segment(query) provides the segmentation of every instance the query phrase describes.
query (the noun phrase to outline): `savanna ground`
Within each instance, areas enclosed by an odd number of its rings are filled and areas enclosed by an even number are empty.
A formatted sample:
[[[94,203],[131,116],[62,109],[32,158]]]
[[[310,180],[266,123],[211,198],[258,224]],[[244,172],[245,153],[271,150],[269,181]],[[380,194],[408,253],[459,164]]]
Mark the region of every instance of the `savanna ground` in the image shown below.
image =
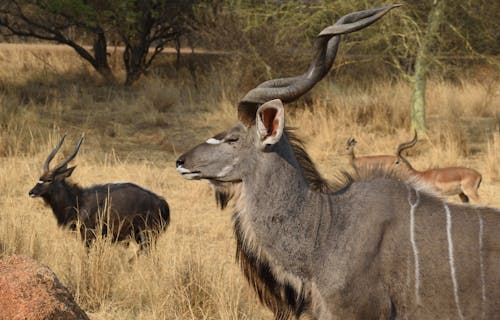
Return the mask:
[[[1,46],[0,52],[0,258],[13,254],[29,255],[49,266],[70,290],[92,319],[270,319],[271,315],[259,303],[234,262],[235,245],[231,225],[231,210],[218,211],[209,186],[201,182],[186,181],[175,171],[174,162],[180,154],[209,137],[231,126],[236,120],[236,102],[250,87],[241,85],[238,60],[224,61],[208,54],[185,58],[186,67],[176,71],[167,55],[157,64],[154,71],[132,88],[105,84],[71,51],[45,47]],[[87,137],[74,163],[78,165],[71,179],[83,186],[114,181],[131,181],[152,190],[167,199],[171,209],[171,225],[150,254],[134,257],[134,244],[128,248],[114,245],[100,238],[88,254],[76,235],[57,227],[53,214],[41,199],[29,199],[28,191],[38,179],[43,161],[65,131],[69,134],[61,153],[67,154],[82,132]],[[307,149],[325,177],[333,177],[338,170],[347,166],[347,158],[342,154],[347,137],[354,136],[358,140],[357,155],[391,154],[399,142],[411,140],[409,110],[411,91],[405,82],[356,82],[340,74],[320,83],[310,96],[289,108],[287,121],[305,142]],[[451,83],[435,78],[429,83],[427,112],[429,137],[410,151],[408,158],[419,169],[437,166],[465,165],[474,168],[484,174],[480,194],[485,204],[500,207],[500,78],[479,68],[479,72],[460,83]]]

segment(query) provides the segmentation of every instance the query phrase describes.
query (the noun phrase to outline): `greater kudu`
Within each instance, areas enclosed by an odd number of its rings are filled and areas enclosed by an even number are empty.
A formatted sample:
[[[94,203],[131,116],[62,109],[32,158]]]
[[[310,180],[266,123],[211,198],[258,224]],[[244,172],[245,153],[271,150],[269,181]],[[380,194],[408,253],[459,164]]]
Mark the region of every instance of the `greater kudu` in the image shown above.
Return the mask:
[[[218,194],[217,201],[224,207],[232,195],[235,199],[233,220],[238,259],[244,274],[262,302],[274,312],[276,319],[305,318],[322,320],[337,319],[411,319],[492,318],[500,313],[500,239],[497,235],[500,225],[500,212],[492,208],[449,204],[408,182],[388,177],[375,177],[349,183],[339,191],[333,192],[321,178],[301,145],[285,129],[285,111],[281,101],[292,102],[308,90],[327,73],[334,59],[340,33],[347,33],[368,25],[395,6],[356,12],[343,17],[334,25],[325,29],[316,40],[315,58],[308,72],[302,76],[265,82],[245,95],[238,107],[239,122],[232,128],[211,138],[179,157],[176,163],[177,171],[187,179],[206,180],[214,184]]]
[[[79,140],[71,154],[64,160],[53,168],[49,168],[50,163],[63,144],[65,137],[64,135],[61,140],[48,156],[43,167],[44,171],[38,182],[29,192],[30,197],[42,197],[45,203],[51,207],[59,225],[68,227],[74,231],[80,225],[80,232],[87,245],[90,245],[98,233],[111,235],[113,241],[123,241],[131,237],[137,241],[142,250],[146,250],[161,232],[165,230],[169,223],[170,217],[169,206],[163,198],[150,191],[131,183],[109,183],[83,188],[66,180],[77,166],[68,167],[68,163],[75,158],[83,141],[83,135]]]

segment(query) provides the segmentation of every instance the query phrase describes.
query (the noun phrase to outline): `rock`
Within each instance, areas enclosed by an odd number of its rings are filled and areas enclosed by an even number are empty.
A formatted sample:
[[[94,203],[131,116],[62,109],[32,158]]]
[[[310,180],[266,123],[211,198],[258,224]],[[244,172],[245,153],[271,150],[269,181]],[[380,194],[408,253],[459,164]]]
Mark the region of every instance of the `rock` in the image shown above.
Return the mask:
[[[83,310],[77,305],[69,291],[62,285],[56,276],[50,269],[31,258],[24,256],[11,256],[0,260],[0,320],[58,320],[89,319]]]

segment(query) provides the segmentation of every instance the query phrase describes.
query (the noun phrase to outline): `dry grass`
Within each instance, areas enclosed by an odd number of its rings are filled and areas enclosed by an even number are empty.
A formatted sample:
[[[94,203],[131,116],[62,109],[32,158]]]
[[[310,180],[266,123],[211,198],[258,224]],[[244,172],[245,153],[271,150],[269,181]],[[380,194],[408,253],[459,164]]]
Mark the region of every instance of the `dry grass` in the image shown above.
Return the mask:
[[[234,97],[244,94],[230,82],[232,74],[214,67],[199,75],[196,90],[187,70],[181,70],[178,78],[167,78],[152,74],[132,89],[97,84],[96,75],[69,52],[62,50],[43,50],[2,47],[0,53],[0,161],[0,257],[15,254],[30,255],[48,265],[59,277],[93,319],[271,319],[270,314],[259,305],[234,262],[234,246],[229,209],[222,212],[216,209],[211,190],[207,185],[183,180],[174,170],[174,160],[182,152],[234,123],[236,118]],[[171,208],[172,223],[150,255],[135,257],[134,247],[116,246],[101,238],[88,254],[76,235],[57,227],[52,213],[40,200],[28,198],[27,193],[38,178],[45,157],[64,131],[70,135],[62,153],[67,152],[82,131],[86,133],[86,140],[75,162],[78,166],[72,179],[84,186],[111,181],[131,181],[165,196]],[[408,111],[410,88],[404,83],[393,84],[383,83],[362,88],[325,81],[315,90],[309,107],[292,110],[287,124],[298,128],[298,133],[307,143],[308,150],[326,177],[333,175],[348,160],[341,154],[347,137],[355,136],[358,141],[357,154],[385,154],[393,152],[397,144],[410,138]],[[483,172],[484,180],[479,193],[487,203],[500,207],[500,114],[499,83],[464,83],[459,87],[433,80],[429,87],[429,137],[410,153],[409,158],[419,170],[431,166],[466,165]]]

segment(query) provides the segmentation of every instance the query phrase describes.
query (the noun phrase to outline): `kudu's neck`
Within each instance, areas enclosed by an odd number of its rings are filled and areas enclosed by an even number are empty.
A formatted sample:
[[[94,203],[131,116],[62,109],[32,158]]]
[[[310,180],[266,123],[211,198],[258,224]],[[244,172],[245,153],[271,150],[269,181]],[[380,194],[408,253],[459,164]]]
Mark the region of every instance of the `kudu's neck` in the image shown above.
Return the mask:
[[[57,220],[59,225],[69,225],[77,220],[77,216],[78,200],[82,191],[78,186],[64,181],[55,182],[50,191],[42,196],[45,202],[50,205]]]
[[[257,160],[255,168],[244,181],[247,196],[252,200],[250,204],[266,214],[273,214],[275,205],[289,205],[293,208],[292,203],[295,202],[295,198],[301,197],[307,193],[308,187],[307,181],[304,177],[299,163],[293,151],[285,135],[278,144],[273,146],[269,152],[261,152]]]
[[[242,203],[238,203],[236,207],[236,216],[242,230],[245,230],[245,241],[260,246],[287,269],[297,274],[308,276],[308,260],[314,246],[314,238],[312,234],[317,229],[320,222],[321,210],[325,210],[330,203],[328,194],[313,191],[306,180],[302,169],[285,135],[280,142],[269,152],[260,153],[256,162],[256,166],[249,176],[243,180]],[[305,263],[289,263],[292,261],[302,261]]]

